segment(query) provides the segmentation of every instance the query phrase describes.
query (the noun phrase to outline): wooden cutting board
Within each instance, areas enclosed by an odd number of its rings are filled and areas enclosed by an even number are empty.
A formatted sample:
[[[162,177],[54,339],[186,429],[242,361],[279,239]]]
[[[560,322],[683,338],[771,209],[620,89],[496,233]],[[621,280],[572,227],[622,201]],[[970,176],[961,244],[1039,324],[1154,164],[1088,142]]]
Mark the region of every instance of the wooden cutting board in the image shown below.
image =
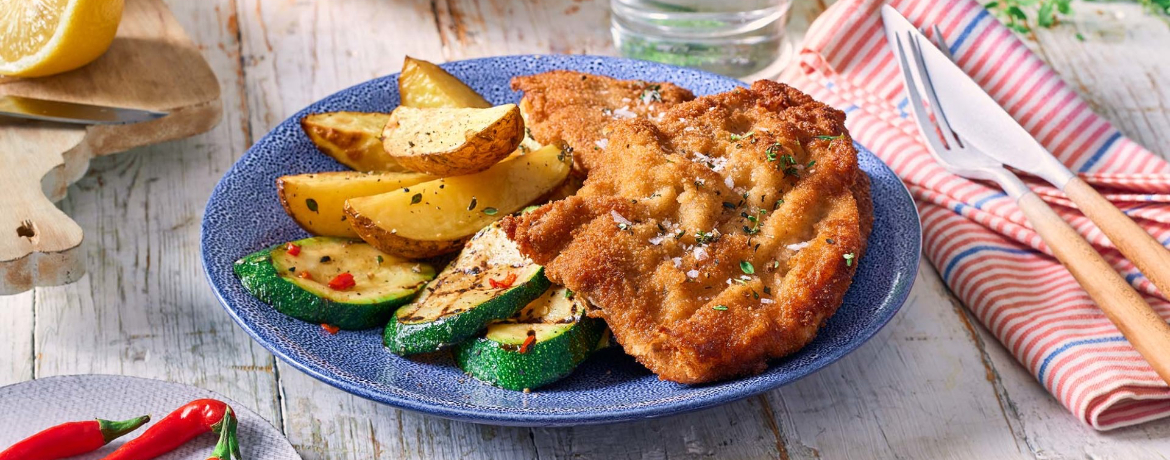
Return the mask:
[[[36,79],[0,78],[0,95],[16,95],[64,101],[165,111],[168,116],[138,124],[88,126],[32,122],[0,118],[0,258],[0,294],[14,294],[39,286],[64,284],[77,280],[85,272],[82,229],[52,203],[64,198],[68,186],[84,174],[91,158],[204,132],[216,125],[222,116],[219,83],[205,60],[161,0],[125,0],[123,19],[111,48],[95,62],[73,72]]]

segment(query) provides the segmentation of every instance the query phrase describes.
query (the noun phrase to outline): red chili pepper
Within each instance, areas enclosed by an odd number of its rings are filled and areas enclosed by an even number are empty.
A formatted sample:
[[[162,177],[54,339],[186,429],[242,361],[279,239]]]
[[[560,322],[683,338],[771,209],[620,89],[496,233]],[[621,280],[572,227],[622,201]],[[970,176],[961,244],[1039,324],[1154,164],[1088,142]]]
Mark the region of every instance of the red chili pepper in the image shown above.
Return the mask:
[[[355,280],[352,274],[348,273],[341,273],[327,283],[329,287],[335,290],[345,290],[354,287],[356,284]]]
[[[519,349],[519,353],[523,354],[527,353],[530,349],[537,341],[536,337],[533,333],[533,335],[528,335],[523,343]]]
[[[517,277],[516,273],[511,273],[501,281],[497,281],[489,278],[489,283],[491,287],[495,289],[508,288],[516,281]]]
[[[226,412],[229,416],[226,423],[222,423],[219,431],[220,437],[212,454],[207,460],[231,460],[233,454],[238,459],[242,458],[238,447],[237,430],[237,423],[229,406]]]
[[[43,430],[17,443],[0,453],[0,460],[52,460],[81,455],[98,449],[115,439],[135,430],[150,420],[149,415],[123,421],[112,421],[100,419],[66,423]]]
[[[307,271],[302,271],[298,273],[298,276],[303,279],[310,280],[312,280],[312,275]]]
[[[341,330],[338,326],[322,323],[321,326],[324,330],[330,334],[336,334]]]
[[[234,419],[227,404],[213,399],[201,399],[192,401],[170,413],[140,436],[124,444],[120,448],[103,458],[103,460],[150,460],[172,451],[201,434],[222,430],[224,421]]]
[[[290,255],[295,257],[299,255],[301,251],[301,247],[291,242],[286,244],[286,252]]]

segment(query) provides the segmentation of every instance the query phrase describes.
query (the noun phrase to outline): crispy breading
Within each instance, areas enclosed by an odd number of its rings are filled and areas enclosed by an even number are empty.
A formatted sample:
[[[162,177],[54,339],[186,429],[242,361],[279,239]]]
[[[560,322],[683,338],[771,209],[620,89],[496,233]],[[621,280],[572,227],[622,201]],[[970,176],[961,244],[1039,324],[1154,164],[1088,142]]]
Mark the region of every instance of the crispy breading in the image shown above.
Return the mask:
[[[844,126],[844,114],[788,86],[760,80],[752,86],[675,105],[656,121],[638,118],[611,124],[607,146],[591,156],[585,186],[575,195],[503,221],[503,226],[525,254],[545,266],[549,278],[587,297],[598,309],[589,314],[605,319],[624,350],[662,378],[689,385],[762,372],[768,360],[790,354],[807,344],[840,304],[860,260],[872,221],[868,179],[858,168],[856,151]]]
[[[610,77],[570,71],[558,70],[533,75],[516,77],[511,80],[512,89],[525,92],[520,105],[531,134],[535,140],[543,145],[563,142],[574,149],[576,165],[581,170],[587,170],[594,153],[600,149],[599,142],[610,123],[627,118],[661,116],[671,105],[694,99],[694,95],[688,90],[667,82],[648,82],[640,80],[619,80]]]

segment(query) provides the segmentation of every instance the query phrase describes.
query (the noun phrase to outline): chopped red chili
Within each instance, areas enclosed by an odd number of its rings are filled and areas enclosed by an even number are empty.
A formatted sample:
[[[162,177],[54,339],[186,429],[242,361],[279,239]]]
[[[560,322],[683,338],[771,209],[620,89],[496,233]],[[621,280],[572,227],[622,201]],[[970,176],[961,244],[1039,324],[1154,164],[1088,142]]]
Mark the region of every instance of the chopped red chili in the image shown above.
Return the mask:
[[[348,273],[343,273],[338,275],[327,283],[329,287],[335,290],[345,290],[354,287],[356,284],[355,280],[352,274]]]
[[[303,279],[308,280],[312,280],[312,275],[307,271],[300,271],[297,276]]]
[[[532,346],[537,342],[536,337],[533,333],[533,335],[528,335],[527,337],[519,349],[519,353],[523,354],[528,352]]]
[[[518,277],[515,273],[511,273],[501,281],[489,278],[489,283],[492,288],[496,289],[507,288],[511,287]]]
[[[341,330],[338,326],[322,323],[321,326],[324,330],[330,334],[336,334]]]
[[[286,244],[286,252],[290,255],[295,257],[299,255],[301,251],[301,247],[291,242]]]

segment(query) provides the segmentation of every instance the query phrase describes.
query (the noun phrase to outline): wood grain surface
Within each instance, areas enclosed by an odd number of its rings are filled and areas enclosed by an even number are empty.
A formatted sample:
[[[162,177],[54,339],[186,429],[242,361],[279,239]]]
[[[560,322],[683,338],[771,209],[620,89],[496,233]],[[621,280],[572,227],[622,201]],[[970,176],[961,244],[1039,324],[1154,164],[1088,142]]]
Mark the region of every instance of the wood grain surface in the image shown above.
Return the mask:
[[[67,188],[84,174],[91,158],[204,132],[220,121],[220,87],[202,55],[161,0],[126,0],[118,32],[108,51],[97,60],[77,70],[47,77],[27,79],[0,77],[0,95],[33,97],[42,99],[164,111],[168,115],[148,122],[117,125],[76,126],[8,119],[0,120],[0,184],[4,184],[6,196],[0,202],[0,294],[12,294],[38,286],[63,284],[78,279],[87,267],[80,247],[84,230],[52,204],[65,196]]]
[[[59,374],[98,372],[161,378],[202,386],[241,401],[283,429],[305,459],[586,459],[748,458],[823,459],[1145,459],[1170,457],[1170,420],[1100,434],[1081,424],[1053,399],[956,301],[930,265],[923,264],[909,301],[891,323],[866,345],[820,372],[765,395],[695,413],[619,425],[555,429],[506,428],[453,422],[386,407],[343,393],[277,361],[234,325],[207,287],[199,263],[198,228],[205,202],[216,181],[256,138],[305,105],[342,88],[399,70],[404,54],[437,61],[518,53],[612,53],[606,0],[344,0],[210,0],[198,2],[166,0],[218,75],[225,109],[224,121],[204,135],[97,159],[61,204],[89,235],[87,275],[75,284],[0,298],[8,324],[0,334],[0,384]],[[1030,44],[1122,131],[1159,153],[1170,153],[1170,60],[1151,58],[1165,55],[1170,25],[1143,14],[1137,4],[1074,2],[1075,18],[1055,29],[1038,31]],[[814,0],[796,0],[792,27],[797,36],[826,5]]]

